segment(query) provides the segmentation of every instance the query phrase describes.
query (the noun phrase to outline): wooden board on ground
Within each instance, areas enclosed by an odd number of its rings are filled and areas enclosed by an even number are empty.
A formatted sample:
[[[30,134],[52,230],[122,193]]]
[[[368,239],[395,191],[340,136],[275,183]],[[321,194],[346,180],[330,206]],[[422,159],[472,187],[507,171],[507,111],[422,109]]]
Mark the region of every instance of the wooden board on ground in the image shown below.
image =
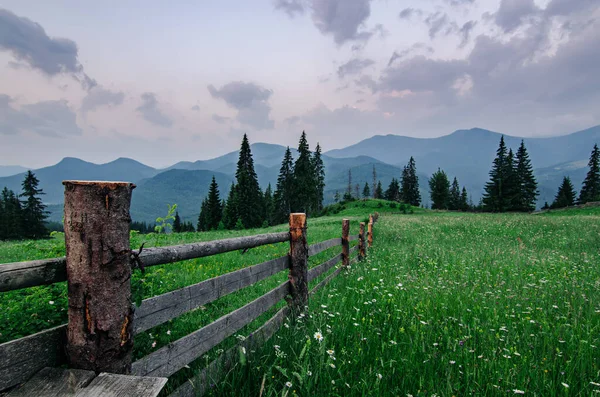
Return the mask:
[[[97,377],[86,387],[78,391],[75,397],[157,397],[167,381],[167,378],[149,377],[141,377],[102,373]]]
[[[42,396],[46,397],[63,396],[74,396],[77,391],[91,382],[96,377],[95,373],[91,371],[72,369],[66,369],[46,367],[40,371],[24,385],[10,392],[6,397],[19,397]]]
[[[6,397],[27,397],[31,396],[50,397],[156,397],[160,392],[167,382],[167,378],[147,377],[140,377],[125,375],[102,373],[98,376],[92,371],[46,367],[40,371],[24,385],[11,391]]]

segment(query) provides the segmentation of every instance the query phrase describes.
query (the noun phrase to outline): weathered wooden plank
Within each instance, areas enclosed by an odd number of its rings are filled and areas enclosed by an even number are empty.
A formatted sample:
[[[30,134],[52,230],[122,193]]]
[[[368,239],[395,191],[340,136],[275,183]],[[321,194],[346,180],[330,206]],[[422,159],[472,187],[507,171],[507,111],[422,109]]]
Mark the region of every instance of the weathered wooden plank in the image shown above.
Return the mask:
[[[311,295],[318,291],[318,290],[326,285],[336,276],[340,273],[343,268],[344,267],[339,267],[333,272],[315,286],[310,292]]]
[[[214,255],[237,250],[252,248],[259,246],[289,241],[290,237],[288,232],[279,232],[250,236],[225,239],[207,242],[201,242],[182,245],[144,249],[139,257],[142,263],[146,267],[159,265]]]
[[[248,355],[273,336],[274,333],[279,329],[290,312],[290,309],[286,306],[280,310],[264,324],[251,334],[243,341],[226,351],[202,370],[193,378],[184,383],[171,394],[167,397],[194,397],[203,396],[210,388],[212,384],[217,384],[231,367],[236,363],[239,356],[240,349],[244,348]]]
[[[286,255],[266,262],[245,268],[210,279],[193,285],[142,301],[140,307],[136,309],[134,320],[134,334],[139,333],[177,317],[228,294],[253,284],[281,271],[286,270],[289,266],[289,256]]]
[[[358,235],[353,235],[349,236],[348,240],[351,241],[355,241],[359,239],[359,235],[357,234]]]
[[[97,375],[92,371],[73,369],[69,369],[45,367],[26,383],[22,386],[12,390],[6,397],[25,397],[38,396],[51,397],[74,396],[79,389],[88,385]]]
[[[342,243],[342,263],[345,268],[349,263],[349,235],[350,225],[348,219],[342,219],[342,238],[341,236]]]
[[[0,292],[4,292],[12,290],[42,285],[47,285],[67,280],[66,265],[66,257],[20,262],[0,264]]]
[[[330,270],[334,265],[341,261],[343,255],[340,253],[327,261],[317,266],[310,269],[308,273],[308,281],[311,281]]]
[[[280,232],[205,242],[201,242],[167,247],[161,247],[144,249],[139,258],[144,266],[153,266],[214,255],[231,251],[256,247],[263,245],[289,241],[289,232]],[[67,280],[66,265],[66,257],[13,263],[0,264],[0,292],[8,291],[36,286],[47,285]]]
[[[170,376],[205,353],[225,339],[255,319],[275,304],[289,293],[289,282],[288,280],[266,294],[206,326],[156,351],[133,363],[132,374],[140,376]]]
[[[43,368],[57,366],[66,363],[66,358],[63,347],[66,339],[66,325],[62,325],[45,331],[12,341],[6,342],[0,345],[0,391],[21,383],[26,381]]]
[[[74,397],[156,397],[160,392],[168,380],[167,378],[153,377],[140,377],[125,375],[106,373],[101,373],[86,387],[78,391]]]
[[[297,314],[303,311],[308,303],[308,283],[307,279],[308,267],[308,249],[306,237],[306,213],[292,213],[289,217],[290,237],[291,235],[290,246],[290,263],[289,270],[290,294],[291,298],[288,302],[292,310]]]
[[[327,249],[337,246],[341,246],[342,242],[341,238],[335,238],[328,240],[311,245],[308,248],[308,253],[309,257],[312,256],[316,255],[322,252]]]

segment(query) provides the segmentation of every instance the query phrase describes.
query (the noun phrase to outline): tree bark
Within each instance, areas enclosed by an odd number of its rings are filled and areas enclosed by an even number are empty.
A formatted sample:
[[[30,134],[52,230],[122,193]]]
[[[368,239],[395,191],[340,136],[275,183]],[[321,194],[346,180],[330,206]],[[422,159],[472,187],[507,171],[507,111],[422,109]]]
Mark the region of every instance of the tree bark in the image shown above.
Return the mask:
[[[308,247],[306,237],[306,215],[303,213],[292,213],[289,218],[290,236],[290,271],[289,275],[291,300],[290,305],[293,311],[297,313],[303,311],[308,302]]]
[[[68,285],[68,301],[67,355],[71,367],[102,372],[128,374],[131,370],[131,354],[133,346],[133,310],[131,300],[130,279],[131,275],[129,233],[130,215],[129,210],[132,191],[136,185],[124,182],[65,181],[65,203],[64,207],[66,254]]]

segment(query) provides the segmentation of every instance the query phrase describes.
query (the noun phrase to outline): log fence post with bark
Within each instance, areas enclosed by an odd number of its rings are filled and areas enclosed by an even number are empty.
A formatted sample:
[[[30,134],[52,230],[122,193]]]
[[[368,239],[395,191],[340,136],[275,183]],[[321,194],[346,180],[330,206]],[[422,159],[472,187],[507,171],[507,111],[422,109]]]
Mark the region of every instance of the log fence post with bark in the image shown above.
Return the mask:
[[[342,265],[345,269],[349,264],[349,237],[350,223],[349,219],[343,219],[342,222]]]
[[[371,248],[372,248],[373,242],[373,215],[370,215],[369,217],[368,230],[368,247]]]
[[[122,374],[128,374],[131,370],[133,339],[133,312],[130,281],[131,276],[129,227],[131,222],[129,210],[134,184],[123,182],[64,181],[65,191],[64,212],[68,298],[67,356],[71,368]]]
[[[359,260],[363,260],[366,256],[365,241],[365,224],[364,222],[360,222],[359,241],[358,258]]]
[[[308,249],[306,235],[306,213],[291,213],[289,218],[290,240],[290,268],[289,275],[291,299],[289,303],[293,312],[298,313],[302,312],[308,304]]]

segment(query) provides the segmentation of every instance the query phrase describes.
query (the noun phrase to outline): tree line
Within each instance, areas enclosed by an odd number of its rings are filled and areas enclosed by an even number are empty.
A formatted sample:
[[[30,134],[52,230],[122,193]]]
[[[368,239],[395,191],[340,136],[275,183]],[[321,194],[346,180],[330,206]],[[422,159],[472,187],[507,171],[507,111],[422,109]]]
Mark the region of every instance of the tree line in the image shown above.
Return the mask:
[[[419,189],[419,182],[416,169],[416,163],[412,155],[407,165],[403,167],[401,179],[393,178],[387,189],[383,191],[381,181],[377,179],[377,174],[375,165],[373,165],[373,177],[371,187],[367,181],[362,190],[362,198],[360,192],[360,184],[353,185],[352,180],[352,170],[348,169],[348,184],[345,192],[341,199],[346,202],[361,199],[366,199],[370,198],[377,199],[384,199],[390,201],[403,202],[415,206],[421,206],[421,197]],[[340,202],[340,193],[336,191],[334,197],[336,203]]]
[[[39,188],[39,181],[31,170],[26,173],[22,185],[22,192],[17,195],[14,191],[10,190],[6,187],[2,190],[0,200],[0,240],[23,239],[36,239],[48,237],[49,233],[46,223],[47,215],[46,207],[41,200],[40,196],[44,194],[43,190]]]
[[[310,151],[306,133],[302,132],[299,142],[297,159],[294,161],[290,147],[285,150],[274,193],[270,183],[264,192],[260,188],[247,135],[243,137],[239,155],[235,177],[226,200],[221,199],[218,185],[213,175],[207,197],[202,201],[197,226],[198,231],[226,229],[243,229],[269,226],[286,222],[291,212],[303,212],[309,215],[316,214],[322,210],[325,174],[320,145],[318,143],[314,152]]]
[[[545,203],[542,209],[551,209],[562,208],[579,204],[584,204],[588,202],[593,202],[600,201],[600,151],[596,143],[592,150],[588,163],[589,169],[583,182],[579,197],[577,199],[577,193],[569,177],[565,175],[552,204]]]

